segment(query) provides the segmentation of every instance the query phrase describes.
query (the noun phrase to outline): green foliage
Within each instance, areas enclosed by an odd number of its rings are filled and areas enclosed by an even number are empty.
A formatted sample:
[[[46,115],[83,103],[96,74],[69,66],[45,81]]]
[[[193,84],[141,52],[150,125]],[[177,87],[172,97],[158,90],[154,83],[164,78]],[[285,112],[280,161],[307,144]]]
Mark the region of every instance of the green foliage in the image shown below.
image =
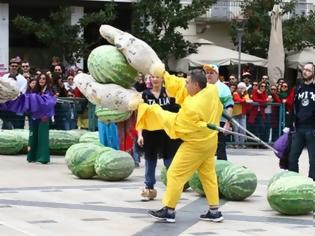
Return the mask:
[[[135,36],[140,38],[147,42],[156,52],[162,60],[166,63],[170,57],[180,58],[192,53],[197,52],[197,46],[190,42],[184,39],[183,35],[178,30],[178,28],[187,29],[189,21],[190,21],[199,16],[203,15],[216,0],[193,0],[191,5],[182,5],[179,0],[140,0],[134,4],[135,15],[132,26],[132,32]]]
[[[273,0],[258,0],[254,1],[250,0],[244,0],[241,4],[241,12],[246,20],[244,21],[238,21],[236,17],[232,22],[230,30],[233,42],[237,45],[237,28],[243,28],[244,30],[242,44],[242,51],[247,52],[253,55],[266,58],[268,53],[270,33],[271,25],[269,13],[273,9],[274,4],[279,3],[283,10],[283,14],[288,13],[292,14],[291,19],[283,21],[283,38],[285,50],[298,50],[303,48],[306,46],[315,46],[315,40],[314,36],[315,30],[315,15],[313,11],[309,16],[298,16],[294,14],[294,9],[296,2],[295,0],[291,0],[290,2],[285,2]]]
[[[92,23],[100,25],[115,19],[114,3],[108,3],[104,8],[96,12],[84,15],[77,24],[70,25],[70,7],[61,7],[56,11],[51,13],[48,18],[37,21],[29,17],[19,15],[14,18],[13,21],[14,26],[24,35],[35,35],[38,41],[47,46],[56,55],[62,56],[68,63],[78,62],[79,58],[86,56],[91,45],[88,45],[84,37],[83,31],[85,27]],[[94,39],[97,41],[100,39]]]
[[[283,33],[285,36],[284,45],[287,50],[296,50],[294,51],[300,50],[306,47],[315,47],[315,11],[311,11],[309,15],[307,16],[296,16],[284,22]]]

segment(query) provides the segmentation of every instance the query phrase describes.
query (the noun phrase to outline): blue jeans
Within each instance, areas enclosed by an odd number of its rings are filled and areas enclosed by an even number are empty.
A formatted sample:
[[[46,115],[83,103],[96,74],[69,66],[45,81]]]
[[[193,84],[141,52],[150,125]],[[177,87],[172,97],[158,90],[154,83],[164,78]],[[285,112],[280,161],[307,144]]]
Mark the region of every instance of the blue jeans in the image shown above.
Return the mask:
[[[240,125],[246,129],[246,115],[242,115],[243,114],[233,117],[235,121],[237,121]],[[245,137],[242,137],[238,135],[234,135],[234,139],[236,144],[244,144],[245,142]],[[242,134],[246,134],[245,130],[244,130],[238,127],[240,126],[234,125],[233,126],[233,131]]]
[[[63,124],[62,130],[71,130],[76,128],[76,120],[74,119],[71,119],[67,120],[63,120],[62,122],[62,126]]]
[[[151,158],[149,159],[145,159],[145,182],[144,182],[146,187],[148,188],[153,189],[156,182],[155,174],[157,162],[157,158]],[[173,158],[169,158],[167,159],[163,159],[164,163],[164,166],[168,169],[171,163]]]
[[[117,125],[114,123],[105,123],[99,120],[98,123],[98,130],[100,142],[102,144],[105,146],[110,147],[114,149],[119,150],[120,149],[119,142]]]
[[[315,129],[310,128],[306,128],[302,127],[304,128],[298,128],[297,127],[296,132],[292,133],[292,140],[290,152],[289,157],[289,170],[292,171],[299,172],[299,158],[305,146],[307,147],[309,158],[309,177],[315,180]]]
[[[135,138],[133,144],[133,158],[136,166],[139,166],[140,161],[141,163],[141,157],[140,159],[141,153],[141,151],[139,145],[137,143],[137,138]]]

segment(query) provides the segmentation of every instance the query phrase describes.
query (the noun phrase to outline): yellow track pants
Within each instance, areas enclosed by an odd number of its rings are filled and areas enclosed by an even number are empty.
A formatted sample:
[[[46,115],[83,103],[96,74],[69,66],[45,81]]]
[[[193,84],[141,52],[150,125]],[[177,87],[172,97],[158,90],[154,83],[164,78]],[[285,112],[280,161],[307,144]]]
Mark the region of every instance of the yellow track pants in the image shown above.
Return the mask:
[[[215,168],[215,157],[214,157],[217,145],[217,136],[216,138],[212,138],[211,142],[183,142],[179,148],[167,172],[167,184],[166,191],[163,198],[163,205],[172,208],[176,208],[176,205],[182,193],[184,184],[187,182],[196,170],[199,172],[200,179],[209,205],[219,205],[219,199],[217,179]]]

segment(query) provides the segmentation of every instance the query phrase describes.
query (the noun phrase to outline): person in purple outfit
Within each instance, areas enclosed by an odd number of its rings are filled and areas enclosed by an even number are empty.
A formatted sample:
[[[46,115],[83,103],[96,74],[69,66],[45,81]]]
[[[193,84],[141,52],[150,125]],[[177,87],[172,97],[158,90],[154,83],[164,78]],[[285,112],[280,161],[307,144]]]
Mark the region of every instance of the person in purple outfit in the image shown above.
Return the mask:
[[[56,102],[56,98],[53,94],[51,87],[52,83],[50,77],[43,73],[37,76],[37,82],[33,93],[28,93],[20,95],[16,100],[5,102],[7,103],[0,104],[0,110],[5,110],[15,112],[20,112],[27,113],[31,115],[28,150],[27,159],[28,162],[39,162],[43,164],[46,164],[50,162],[49,145],[49,122],[50,118],[54,115],[54,109]]]

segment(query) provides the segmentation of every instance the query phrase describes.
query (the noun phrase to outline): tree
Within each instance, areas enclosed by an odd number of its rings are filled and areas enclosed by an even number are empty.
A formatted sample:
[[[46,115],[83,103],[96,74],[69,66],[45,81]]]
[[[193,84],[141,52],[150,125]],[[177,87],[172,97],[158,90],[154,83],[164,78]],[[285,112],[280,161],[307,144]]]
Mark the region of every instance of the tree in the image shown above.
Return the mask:
[[[80,57],[85,57],[94,43],[101,39],[97,39],[89,45],[84,38],[84,28],[93,23],[100,25],[115,19],[114,3],[108,3],[105,7],[97,12],[86,14],[81,18],[77,24],[70,25],[70,7],[61,7],[56,11],[51,13],[47,19],[41,19],[40,21],[36,21],[30,17],[18,15],[13,20],[14,25],[22,34],[27,35],[33,34],[39,42],[46,46],[56,55],[62,56],[68,63],[72,64],[79,61]]]
[[[136,36],[147,42],[156,52],[166,65],[168,60],[171,57],[180,58],[192,53],[197,52],[197,45],[194,44],[184,39],[183,35],[178,30],[178,28],[187,29],[189,22],[195,18],[204,14],[216,0],[192,0],[192,3],[188,5],[182,5],[180,0],[139,0],[134,5],[134,10],[135,16],[132,25],[132,33]]]
[[[289,51],[290,50],[298,51],[306,47],[314,47],[315,49],[315,11],[311,11],[308,16],[295,16],[284,22],[284,26],[283,33],[285,36],[284,44],[285,48]]]
[[[295,15],[294,12],[296,1],[292,0],[289,2],[283,2],[280,0],[244,0],[241,4],[241,13],[246,20],[242,22],[244,27],[244,31],[242,47],[242,51],[247,52],[253,55],[266,58],[268,53],[269,42],[271,25],[269,13],[275,4],[280,4],[284,14],[289,13],[292,15],[290,19],[283,22],[283,38],[285,50],[295,50],[303,48],[306,45],[313,46],[315,45],[314,32],[315,29],[314,22],[315,17],[313,11],[309,17]],[[239,27],[241,23],[234,19],[231,25],[231,33],[233,42],[237,45],[237,27]]]

